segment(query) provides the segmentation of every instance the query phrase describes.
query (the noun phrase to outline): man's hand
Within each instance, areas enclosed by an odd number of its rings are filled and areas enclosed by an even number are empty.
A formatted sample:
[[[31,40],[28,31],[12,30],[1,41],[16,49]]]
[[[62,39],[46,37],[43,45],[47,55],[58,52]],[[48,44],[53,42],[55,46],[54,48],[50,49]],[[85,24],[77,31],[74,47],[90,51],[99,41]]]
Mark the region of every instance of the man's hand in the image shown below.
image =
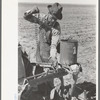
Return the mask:
[[[38,13],[40,12],[38,8],[39,7],[36,7],[32,8],[32,9],[27,11],[24,13],[24,17],[26,17],[33,14]]]
[[[49,60],[52,64],[53,67],[56,67],[58,64],[57,58],[50,57]]]
[[[57,53],[56,48],[51,48],[50,52],[50,56],[49,60],[52,64],[53,67],[56,67],[58,63],[57,58]]]

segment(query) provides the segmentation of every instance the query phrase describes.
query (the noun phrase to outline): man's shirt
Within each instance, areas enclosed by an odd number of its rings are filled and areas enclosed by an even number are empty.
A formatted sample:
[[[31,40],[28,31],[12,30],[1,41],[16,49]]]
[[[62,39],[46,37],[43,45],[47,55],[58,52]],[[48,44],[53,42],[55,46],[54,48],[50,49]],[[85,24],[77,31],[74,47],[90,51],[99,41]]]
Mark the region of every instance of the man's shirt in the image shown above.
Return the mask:
[[[59,24],[54,17],[50,14],[36,13],[36,8],[35,10],[35,14],[29,14],[29,16],[26,12],[26,15],[24,17],[25,19],[33,23],[36,23],[40,25],[39,38],[40,47],[38,46],[40,50],[38,50],[40,54],[40,56],[48,58],[51,56],[52,57],[56,57],[57,55],[57,51],[56,49],[57,45],[59,42],[60,32],[61,34],[60,26]],[[28,13],[30,12],[29,10]],[[38,53],[37,55],[39,55]]]

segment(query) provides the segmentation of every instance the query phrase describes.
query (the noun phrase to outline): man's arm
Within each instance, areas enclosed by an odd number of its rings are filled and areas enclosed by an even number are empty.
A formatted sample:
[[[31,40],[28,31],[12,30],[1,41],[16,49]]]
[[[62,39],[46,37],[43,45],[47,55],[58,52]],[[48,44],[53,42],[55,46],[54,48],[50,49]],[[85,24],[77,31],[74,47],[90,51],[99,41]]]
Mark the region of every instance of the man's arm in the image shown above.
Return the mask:
[[[53,18],[52,15],[48,14],[47,15],[43,13],[39,13],[41,12],[39,11],[38,7],[34,7],[33,9],[29,10],[24,13],[24,19],[33,23],[35,23],[39,24],[42,28],[46,28],[51,29],[52,28],[54,23],[56,22],[52,20],[54,19]]]
[[[52,38],[51,43],[50,56],[52,59],[53,60],[57,59],[57,49],[56,48],[59,42],[61,31],[60,26],[58,22],[57,21],[55,25],[52,29]]]
[[[38,15],[40,11],[39,11],[38,7],[34,7],[33,9],[29,10],[24,13],[24,19],[29,21],[32,22],[37,23],[38,21]],[[35,14],[35,16],[32,15]]]

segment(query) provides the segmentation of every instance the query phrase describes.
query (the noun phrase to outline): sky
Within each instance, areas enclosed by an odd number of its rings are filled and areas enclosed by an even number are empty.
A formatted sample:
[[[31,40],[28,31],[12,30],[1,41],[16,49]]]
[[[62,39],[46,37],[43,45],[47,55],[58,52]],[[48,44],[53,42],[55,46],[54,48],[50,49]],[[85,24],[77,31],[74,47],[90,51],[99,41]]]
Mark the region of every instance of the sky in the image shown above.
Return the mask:
[[[22,2],[31,3],[31,2],[34,3],[53,3],[57,2],[60,3],[73,4],[97,4],[97,0],[18,0],[18,2]]]

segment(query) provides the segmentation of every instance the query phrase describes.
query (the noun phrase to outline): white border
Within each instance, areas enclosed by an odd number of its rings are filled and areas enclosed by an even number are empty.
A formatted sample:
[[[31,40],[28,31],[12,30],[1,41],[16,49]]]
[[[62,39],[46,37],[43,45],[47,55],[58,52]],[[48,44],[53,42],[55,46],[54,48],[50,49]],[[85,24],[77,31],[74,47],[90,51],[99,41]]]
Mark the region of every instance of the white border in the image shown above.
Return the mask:
[[[2,73],[1,80],[1,100],[18,100],[17,95],[17,85],[18,67],[17,68],[18,64],[18,54],[17,56],[18,52],[17,50],[18,40],[18,1],[16,0],[2,0],[2,38],[1,36],[2,40],[2,48],[1,53],[2,57],[1,61],[2,65],[1,72]],[[96,70],[96,82],[97,88],[96,86],[97,100],[98,100],[98,0],[97,1],[97,11],[96,9],[97,15],[96,13],[97,17],[96,20],[97,25],[96,32],[96,67],[97,65]]]
[[[2,53],[1,51],[2,59],[2,66],[1,70],[2,74],[1,79],[1,100],[17,100],[17,82],[18,78],[17,77],[18,67],[17,67],[18,65],[17,60],[18,62],[17,48],[18,42],[17,44],[18,38],[18,8],[17,4],[18,4],[17,0],[2,0],[2,38],[1,36],[2,40]]]

